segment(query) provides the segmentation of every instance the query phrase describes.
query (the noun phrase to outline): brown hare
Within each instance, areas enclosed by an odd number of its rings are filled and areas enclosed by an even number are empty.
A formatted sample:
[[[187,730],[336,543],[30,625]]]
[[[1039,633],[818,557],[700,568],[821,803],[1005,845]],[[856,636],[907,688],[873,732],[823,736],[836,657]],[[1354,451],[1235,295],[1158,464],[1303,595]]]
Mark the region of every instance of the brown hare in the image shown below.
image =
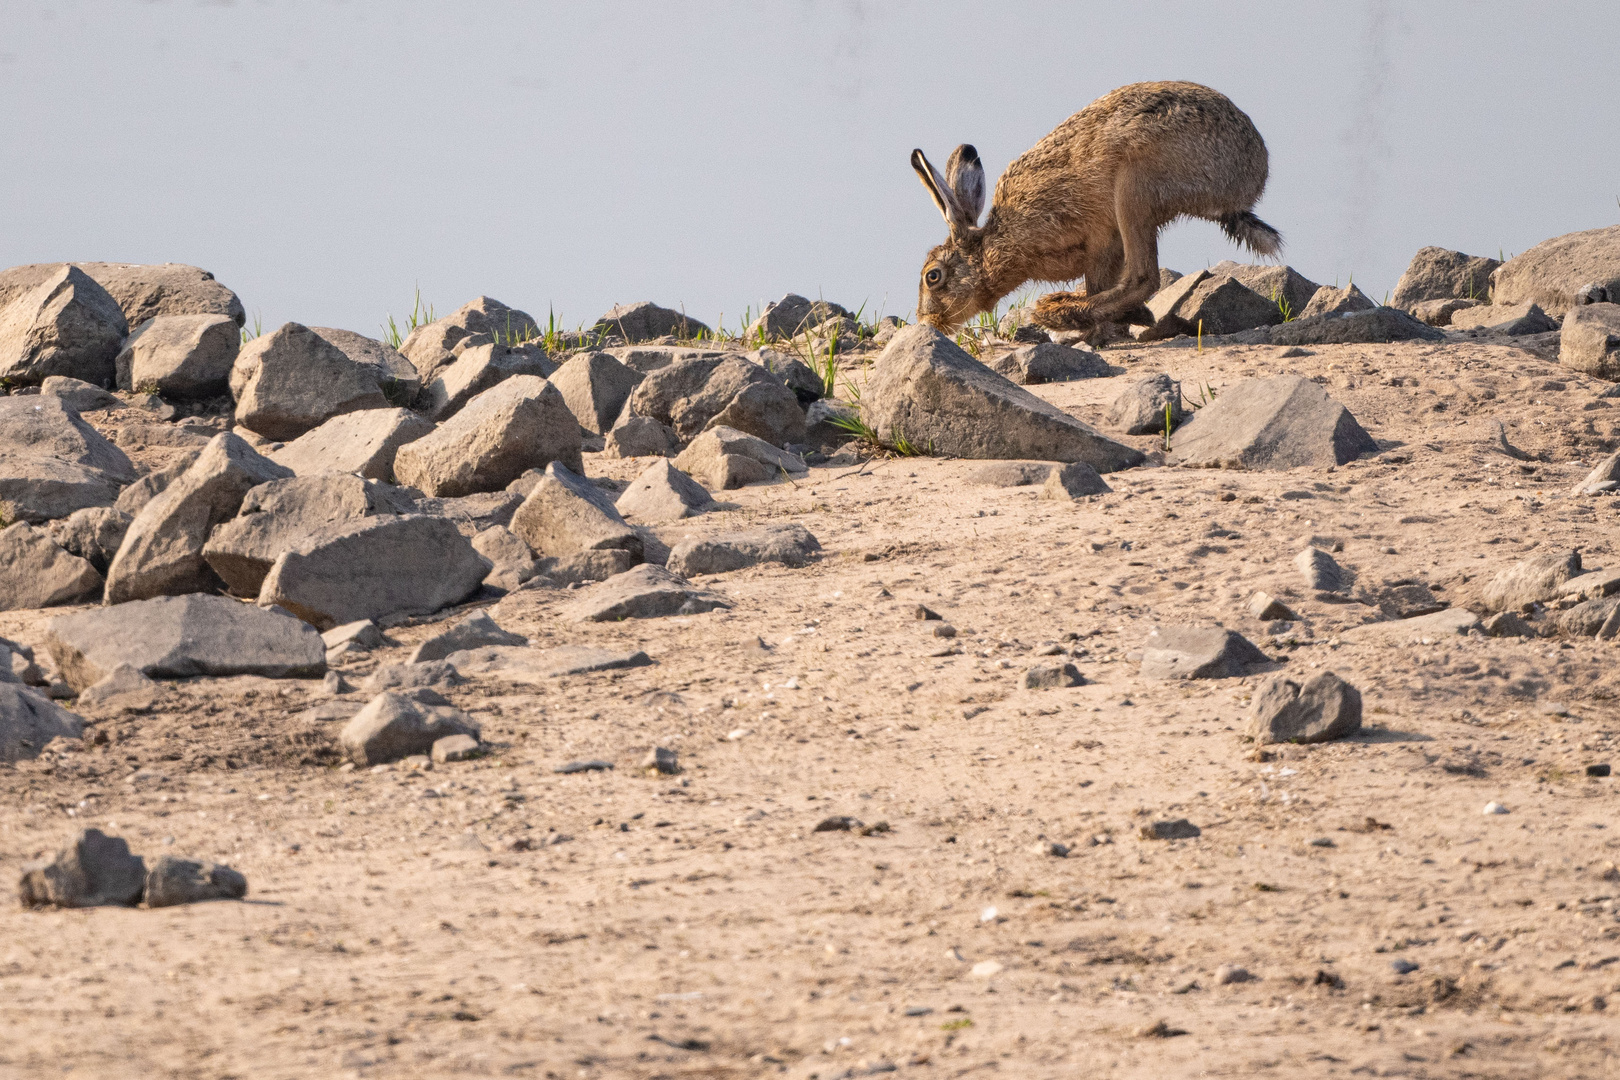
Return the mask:
[[[1233,240],[1266,257],[1279,253],[1281,234],[1250,212],[1265,188],[1268,171],[1267,147],[1248,116],[1218,91],[1190,82],[1147,82],[1118,88],[1075,114],[1008,166],[997,183],[986,223],[978,225],[985,194],[984,170],[974,147],[963,143],[950,155],[943,177],[918,148],[910,160],[949,225],[950,239],[929,252],[920,279],[918,318],[949,334],[1028,281],[1068,281],[1084,276],[1086,293],[1047,293],[1036,304],[1034,321],[1050,329],[1090,331],[1109,321],[1152,322],[1142,304],[1159,286],[1158,229],[1183,215],[1216,221]]]

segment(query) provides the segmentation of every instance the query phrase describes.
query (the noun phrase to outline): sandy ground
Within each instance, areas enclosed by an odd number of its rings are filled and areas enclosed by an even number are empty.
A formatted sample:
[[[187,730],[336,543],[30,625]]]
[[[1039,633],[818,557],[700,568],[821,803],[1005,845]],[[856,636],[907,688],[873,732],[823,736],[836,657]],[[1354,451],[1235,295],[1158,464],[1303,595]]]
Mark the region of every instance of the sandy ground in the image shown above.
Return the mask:
[[[337,769],[332,725],[300,717],[321,699],[320,683],[245,678],[170,684],[150,714],[91,714],[107,743],[53,760],[0,767],[0,873],[10,875],[87,823],[128,838],[136,852],[222,859],[247,873],[249,899],[160,910],[5,911],[0,921],[0,1075],[20,1077],[831,1077],[1616,1076],[1620,1005],[1620,835],[1615,784],[1583,770],[1614,759],[1620,722],[1619,642],[1339,637],[1378,610],[1313,600],[1291,566],[1304,543],[1335,544],[1361,585],[1421,579],[1462,605],[1494,574],[1539,546],[1580,547],[1589,569],[1614,563],[1620,500],[1564,496],[1620,434],[1620,401],[1524,349],[1457,344],[1329,347],[1287,360],[1274,348],[1108,350],[1128,375],[1033,389],[1100,427],[1107,403],[1133,377],[1168,369],[1194,387],[1287,370],[1320,378],[1388,451],[1337,470],[1245,473],[1148,468],[1108,477],[1116,493],[1071,506],[965,481],[982,463],[916,459],[815,467],[807,479],[726,493],[731,508],[661,532],[664,538],[764,522],[802,522],[823,542],[826,557],[803,570],[769,566],[703,580],[736,605],[708,615],[603,625],[567,621],[568,591],[522,591],[492,606],[497,621],[538,643],[644,648],[655,666],[517,686],[482,678],[446,693],[483,723],[493,756],[423,772]],[[1144,682],[1133,660],[1151,626],[1177,622],[1238,628],[1297,677],[1330,668],[1363,689],[1368,727],[1352,740],[1258,756],[1240,734],[1256,680]],[[1022,673],[1055,643],[1088,679],[1074,689],[1022,690]],[[1281,638],[1242,611],[1255,588],[1283,597],[1304,619]],[[356,681],[379,662],[399,662],[433,627],[415,626],[343,670]],[[1203,830],[1194,840],[1141,840],[1143,823],[1184,816]],[[0,613],[0,635],[38,642],[49,613]],[[682,773],[649,777],[635,767],[654,744],[679,750]],[[1490,449],[1491,420],[1538,460],[1522,463]],[[594,757],[616,762],[614,772],[557,776],[555,765]],[[948,641],[913,616],[920,602],[960,631]],[[628,479],[639,463],[587,458],[588,471]],[[813,832],[839,814],[888,831]],[[1242,966],[1252,979],[1220,983],[1222,965]]]

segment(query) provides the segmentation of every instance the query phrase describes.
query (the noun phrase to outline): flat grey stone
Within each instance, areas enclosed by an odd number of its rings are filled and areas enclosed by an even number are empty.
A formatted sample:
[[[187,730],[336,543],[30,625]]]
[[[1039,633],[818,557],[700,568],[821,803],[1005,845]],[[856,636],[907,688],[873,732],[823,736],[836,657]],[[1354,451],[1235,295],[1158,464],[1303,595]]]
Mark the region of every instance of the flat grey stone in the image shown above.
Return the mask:
[[[25,687],[20,682],[0,681],[0,762],[12,763],[36,758],[42,749],[55,737],[77,739],[82,737],[84,722],[80,716],[62,708],[48,698]]]
[[[103,577],[88,561],[66,551],[53,542],[45,531],[23,522],[17,522],[0,530],[0,610],[32,609],[64,604],[93,602],[101,597]]]
[[[1394,644],[1404,644],[1427,639],[1438,639],[1465,634],[1481,625],[1480,617],[1464,608],[1449,608],[1439,612],[1408,619],[1365,624],[1345,631],[1339,636],[1345,640],[1382,640]]]
[[[247,878],[238,871],[222,864],[161,856],[147,868],[144,886],[144,899],[148,908],[159,908],[213,900],[240,899],[247,895]]]
[[[87,507],[111,505],[119,496],[120,487],[136,479],[130,458],[55,397],[42,395],[0,397],[0,513],[6,521],[25,521],[36,524],[60,518]]]
[[[662,567],[643,564],[607,580],[589,590],[571,606],[569,613],[576,621],[618,621],[629,618],[643,618],[695,614],[732,606],[722,597],[696,587]]]
[[[996,461],[976,469],[965,478],[967,484],[1006,488],[1043,484],[1055,467],[1051,462]]]
[[[40,386],[41,394],[57,397],[70,410],[80,413],[123,407],[124,401],[105,389],[82,380],[65,376],[55,375],[45,377]]]
[[[1275,470],[1342,465],[1379,447],[1344,406],[1331,398],[1314,382],[1295,376],[1242,380],[1222,389],[1216,399],[1193,414],[1173,435],[1170,463],[1183,466]]]
[[[455,665],[446,659],[414,664],[399,663],[380,665],[363,683],[361,689],[364,693],[375,694],[385,691],[395,691],[401,693],[429,690],[438,687],[452,687],[464,684],[468,680],[461,675]]]
[[[1454,311],[1450,323],[1452,329],[1462,331],[1478,329],[1495,334],[1514,336],[1543,333],[1559,330],[1559,324],[1547,316],[1538,305],[1529,302],[1513,305],[1478,305]]]
[[[122,663],[115,666],[108,675],[80,692],[75,703],[80,709],[91,709],[117,704],[137,711],[148,708],[155,702],[159,692],[159,685],[131,664]]]
[[[569,775],[586,772],[614,770],[614,765],[610,762],[599,760],[583,760],[581,761],[572,761],[556,767],[552,771],[557,774]]]
[[[1445,332],[1427,325],[1406,312],[1393,307],[1380,306],[1369,310],[1315,316],[1270,327],[1268,336],[1269,344],[1281,346],[1296,346],[1353,343],[1383,343],[1412,340],[1440,341],[1445,339]]]
[[[796,455],[779,449],[759,437],[725,426],[717,426],[704,431],[674,459],[674,465],[710,490],[726,490],[741,487],[747,484],[774,480],[781,476],[802,475],[808,471],[804,461]]]
[[[370,620],[356,620],[330,629],[320,634],[324,645],[329,650],[347,644],[352,644],[362,650],[374,649],[386,645],[386,640],[380,629]]]
[[[386,691],[378,694],[347,723],[339,734],[339,741],[347,758],[359,766],[375,765],[415,754],[428,754],[436,741],[450,735],[463,734],[478,738],[481,728],[468,714],[451,706],[426,704],[397,693]]]
[[[671,573],[682,576],[724,573],[764,563],[778,563],[795,568],[806,566],[822,547],[815,537],[801,525],[788,524],[725,532],[683,541],[672,548],[666,564]]]
[[[1091,496],[1112,493],[1112,489],[1091,466],[1081,461],[1052,468],[1038,497],[1042,500],[1067,502]]]
[[[1583,572],[1579,551],[1567,549],[1551,549],[1534,554],[1497,574],[1486,586],[1481,598],[1489,612],[1518,609],[1559,596],[1565,583]]]
[[[1318,743],[1344,738],[1360,730],[1362,719],[1362,699],[1358,690],[1331,672],[1322,672],[1301,685],[1284,677],[1270,679],[1255,696],[1247,733],[1259,744],[1287,742]]]
[[[478,611],[468,615],[447,628],[423,641],[413,652],[408,662],[414,664],[447,658],[456,653],[488,646],[526,646],[529,640],[521,635],[503,630],[486,611]]]
[[[431,749],[431,758],[436,763],[451,763],[469,759],[479,755],[481,748],[479,741],[471,735],[463,734],[454,734],[439,739],[434,742]]]
[[[1144,644],[1141,666],[1142,677],[1153,679],[1204,679],[1241,677],[1247,674],[1249,665],[1267,662],[1267,656],[1237,632],[1217,628],[1155,627]]]
[[[528,469],[543,468],[555,460],[577,473],[582,471],[580,428],[556,388],[538,376],[515,375],[482,392],[430,434],[403,445],[395,456],[394,471],[399,482],[418,488],[431,496],[451,497],[501,490]]]
[[[333,417],[269,454],[270,458],[300,476],[331,472],[351,474],[382,481],[393,481],[396,454],[400,447],[433,432],[433,422],[405,408],[375,408],[354,411]]]
[[[1156,821],[1142,827],[1141,834],[1144,839],[1157,840],[1176,840],[1197,838],[1201,836],[1201,829],[1186,819],[1182,818],[1162,821]]]
[[[119,390],[153,392],[170,399],[207,399],[228,393],[230,375],[241,348],[241,331],[235,319],[223,313],[202,314],[160,315],[145,322],[129,335],[115,359],[115,380]]]
[[[615,507],[620,514],[641,522],[673,521],[692,516],[713,505],[713,499],[702,485],[661,457],[642,472],[616,500]]]

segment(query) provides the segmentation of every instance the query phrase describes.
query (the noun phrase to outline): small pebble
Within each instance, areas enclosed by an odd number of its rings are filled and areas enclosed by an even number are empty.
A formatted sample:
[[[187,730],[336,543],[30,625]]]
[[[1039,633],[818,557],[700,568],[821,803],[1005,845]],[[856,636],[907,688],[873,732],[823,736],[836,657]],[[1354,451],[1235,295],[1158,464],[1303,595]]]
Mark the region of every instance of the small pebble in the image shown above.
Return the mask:
[[[1321,837],[1310,840],[1310,846],[1314,847],[1331,848],[1336,847],[1335,843],[1331,838],[1325,837]]]
[[[995,960],[986,960],[973,965],[971,972],[975,977],[989,978],[1003,971],[1003,965]]]
[[[1247,969],[1237,965],[1226,964],[1216,968],[1215,979],[1217,985],[1225,985],[1248,982],[1254,978]]]
[[[1509,809],[1499,802],[1493,801],[1487,803],[1483,809],[1483,815],[1487,816],[1496,815],[1509,814]]]
[[[952,624],[942,622],[934,627],[932,632],[934,636],[941,638],[950,639],[955,637],[957,633],[956,629]]]
[[[1420,965],[1414,962],[1403,959],[1391,960],[1389,966],[1397,975],[1405,975],[1418,970]]]
[[[1611,776],[1611,767],[1609,763],[1587,764],[1585,771],[1585,776],[1599,778]]]

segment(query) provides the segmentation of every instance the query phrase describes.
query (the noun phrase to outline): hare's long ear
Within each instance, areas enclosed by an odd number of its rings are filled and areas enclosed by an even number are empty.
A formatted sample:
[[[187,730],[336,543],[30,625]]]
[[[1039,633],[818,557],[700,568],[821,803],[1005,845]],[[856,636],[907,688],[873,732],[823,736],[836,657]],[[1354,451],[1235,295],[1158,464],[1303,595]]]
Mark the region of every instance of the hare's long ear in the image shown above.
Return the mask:
[[[967,218],[956,202],[954,194],[945,177],[929,162],[921,149],[914,149],[911,156],[911,164],[954,234]]]
[[[975,147],[969,144],[961,144],[953,152],[947,162],[946,180],[955,197],[955,201],[970,225],[976,225],[983,210],[985,197],[985,180],[983,167]]]

